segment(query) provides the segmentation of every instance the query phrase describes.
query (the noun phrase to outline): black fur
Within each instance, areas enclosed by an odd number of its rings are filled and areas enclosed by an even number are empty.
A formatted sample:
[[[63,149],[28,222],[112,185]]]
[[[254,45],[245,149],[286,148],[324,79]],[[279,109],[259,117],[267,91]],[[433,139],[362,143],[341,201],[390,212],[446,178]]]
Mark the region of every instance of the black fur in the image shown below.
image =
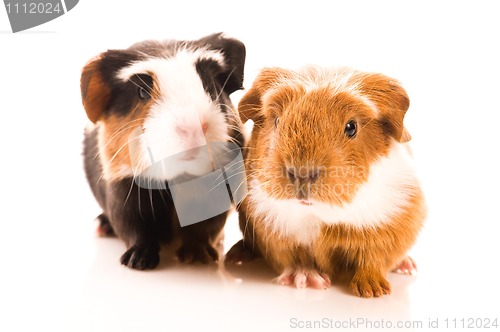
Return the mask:
[[[179,260],[189,262],[210,262],[218,259],[218,254],[211,244],[223,228],[228,212],[190,226],[180,227],[176,211],[167,184],[165,190],[152,190],[140,188],[131,177],[112,182],[105,181],[102,177],[103,167],[100,161],[98,147],[98,126],[85,134],[84,145],[84,167],[90,187],[103,212],[98,218],[102,227],[107,227],[126,243],[128,249],[121,257],[121,263],[129,267],[142,270],[156,267],[159,263],[159,251],[161,243],[170,243],[178,233],[183,243],[177,253]],[[193,42],[168,41],[164,42],[144,42],[136,44],[127,50],[111,50],[102,54],[97,70],[111,93],[103,118],[112,113],[120,115],[129,111],[136,103],[141,102],[138,92],[138,86],[147,89],[149,84],[153,84],[148,75],[143,75],[132,82],[122,82],[116,78],[117,71],[135,61],[150,55],[157,56],[175,53],[175,47],[181,44],[220,50],[226,58],[227,62],[224,68],[212,61],[198,63],[196,67],[205,89],[219,105],[232,128],[236,125],[228,117],[227,107],[231,107],[229,94],[242,87],[245,56],[244,44],[236,40],[223,38],[221,34],[215,34]],[[243,137],[240,130],[231,129],[231,136],[239,145],[243,147]],[[82,95],[85,99],[87,86],[82,86]],[[88,82],[88,78],[81,80]]]
[[[244,62],[246,51],[243,43],[235,39],[231,39],[223,38],[221,33],[208,36],[192,43],[194,46],[207,47],[213,50],[221,51],[224,55],[226,66],[218,73],[217,78],[227,94],[230,94],[235,91],[243,89],[244,69]]]
[[[117,182],[109,183],[99,178],[102,171],[100,163],[96,162],[95,155],[97,129],[85,135],[85,167],[91,188],[97,200],[104,212],[99,218],[102,223],[108,221],[116,235],[126,242],[128,250],[121,256],[121,263],[135,269],[150,269],[156,267],[159,262],[159,255],[160,243],[170,243],[173,239],[176,229],[180,234],[183,243],[177,254],[180,260],[189,262],[200,261],[205,263],[217,259],[217,253],[210,243],[214,240],[224,225],[228,213],[225,213],[205,221],[185,227],[180,228],[178,218],[167,186],[167,190],[151,190],[138,187],[132,178],[126,178]]]

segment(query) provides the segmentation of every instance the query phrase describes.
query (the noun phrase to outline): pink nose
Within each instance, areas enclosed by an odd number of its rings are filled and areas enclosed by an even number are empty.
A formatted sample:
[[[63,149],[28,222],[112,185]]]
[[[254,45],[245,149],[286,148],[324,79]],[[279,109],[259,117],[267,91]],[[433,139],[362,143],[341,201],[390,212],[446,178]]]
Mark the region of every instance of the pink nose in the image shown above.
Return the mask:
[[[178,135],[185,139],[190,137],[197,136],[198,133],[199,135],[199,127],[197,126],[176,126],[176,131]],[[208,129],[208,124],[204,121],[201,125],[201,127],[203,134],[207,134],[206,133]]]

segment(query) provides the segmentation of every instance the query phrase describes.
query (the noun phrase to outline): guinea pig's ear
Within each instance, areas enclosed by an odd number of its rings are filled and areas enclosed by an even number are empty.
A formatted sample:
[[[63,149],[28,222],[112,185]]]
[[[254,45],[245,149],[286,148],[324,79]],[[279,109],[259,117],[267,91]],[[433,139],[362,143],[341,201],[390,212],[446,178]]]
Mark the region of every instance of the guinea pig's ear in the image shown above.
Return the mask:
[[[106,106],[109,100],[111,92],[109,87],[105,82],[99,70],[99,65],[102,59],[102,54],[87,63],[83,69],[80,82],[82,102],[88,118],[94,123],[96,123],[104,112]]]
[[[281,68],[263,68],[254,81],[251,88],[241,99],[238,106],[238,110],[243,123],[250,119],[256,122],[262,121],[264,117],[262,110],[263,106],[263,97],[266,93],[268,91],[278,84],[281,80],[285,80],[291,76],[291,72]]]
[[[364,96],[374,103],[379,112],[378,117],[383,125],[386,132],[395,138],[398,142],[406,142],[410,140],[411,136],[405,128],[403,123],[405,114],[409,107],[409,99],[407,93],[398,81],[381,74],[364,74],[361,78],[361,90]]]
[[[224,63],[225,65],[223,70],[217,77],[225,92],[230,94],[243,88],[244,69],[246,53],[245,45],[240,41],[236,39],[224,37],[223,33],[216,33],[203,38],[198,41],[201,45],[208,45],[210,49],[220,51],[224,57]]]
[[[399,141],[399,142],[404,143],[409,142],[411,139],[412,138],[410,134],[406,128],[404,128],[403,133]]]

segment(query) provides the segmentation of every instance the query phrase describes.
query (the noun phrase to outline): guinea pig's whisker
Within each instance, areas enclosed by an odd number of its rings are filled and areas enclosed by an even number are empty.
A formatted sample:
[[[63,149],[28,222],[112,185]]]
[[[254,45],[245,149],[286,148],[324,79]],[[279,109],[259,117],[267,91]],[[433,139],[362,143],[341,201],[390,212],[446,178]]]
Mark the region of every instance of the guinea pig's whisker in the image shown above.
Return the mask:
[[[237,122],[241,122],[237,110],[232,105],[223,103],[218,103],[217,106],[221,108],[225,108],[232,112],[226,112],[225,114],[228,119],[231,119]]]
[[[229,109],[234,110],[234,106],[230,104],[222,103],[218,102],[217,105],[218,106],[225,107]],[[230,114],[233,115],[235,114]]]
[[[232,129],[238,131],[242,130],[241,129],[238,125],[228,124],[227,125],[229,129]]]
[[[150,90],[152,90],[152,87],[147,84],[138,74],[135,74],[136,77]]]
[[[221,90],[217,96],[217,99],[218,101],[220,97],[224,91],[225,88],[228,82],[230,77],[233,75],[234,71],[237,68],[235,67],[228,73],[230,74],[228,74],[226,79],[222,85],[222,86]]]
[[[255,128],[262,129],[264,128],[264,125],[262,125],[254,121],[254,131],[255,129]]]
[[[115,131],[103,146],[104,148],[108,146],[120,133],[133,127],[138,125],[132,124],[138,121],[141,121],[146,118],[137,118],[139,119],[132,120],[123,125],[116,130]],[[94,157],[95,160],[99,155],[99,153],[98,151]]]
[[[135,178],[136,178],[134,174],[132,181],[131,180],[131,184],[129,190],[124,202],[124,206],[125,206],[131,194],[133,187],[134,182],[135,184]]]
[[[120,127],[116,130],[115,131],[103,146],[103,147],[107,147],[120,133],[134,127],[138,127],[137,123],[136,125],[135,123],[139,121],[142,121],[146,118],[139,118],[130,121]]]
[[[233,163],[224,169],[227,171],[230,170],[235,167],[238,167],[239,168],[244,166],[244,160],[241,160],[237,161]]]
[[[144,89],[145,92],[151,97],[152,97],[151,93],[148,91],[150,91],[153,89],[137,74],[134,75],[149,89]],[[143,87],[130,79],[128,80],[137,87],[142,89]]]
[[[131,180],[131,183],[130,188],[126,197],[125,202],[124,200],[124,205],[126,204],[132,192],[133,186],[134,188],[134,183],[136,183],[136,180],[137,176],[134,171],[132,182]],[[140,188],[138,188],[138,192],[139,198],[140,200]],[[137,187],[139,187],[138,185]],[[142,164],[142,161],[141,162]]]
[[[224,145],[223,151],[225,152],[223,156],[224,156],[233,152],[236,151],[240,150],[240,147],[239,146],[235,148],[231,149],[229,149],[225,146]]]
[[[230,166],[231,167],[225,168],[225,170],[226,172],[232,168],[232,167],[236,165],[236,163],[235,163]],[[221,176],[222,178],[223,174],[221,174],[213,181],[217,181]],[[245,168],[244,167],[243,163],[242,165],[237,166],[237,169],[241,168]],[[241,171],[243,172],[241,172],[237,174],[245,173],[245,170]],[[235,173],[233,175],[229,177],[228,178],[228,179],[232,177]],[[220,185],[220,184],[219,182],[216,186]]]
[[[128,141],[121,146],[113,155],[108,162],[108,165],[112,165],[111,164],[117,156],[129,143],[134,141],[140,139],[140,137],[134,137],[134,138]]]
[[[226,179],[223,179],[223,180],[215,184],[209,191],[209,192],[213,190],[222,184],[226,182]],[[228,177],[227,178],[227,179],[231,179],[233,177],[241,174],[245,174],[245,173],[244,169],[243,171],[235,173]],[[216,179],[216,180],[220,178],[222,175],[221,173]]]
[[[141,188],[139,186],[135,186],[137,187],[138,197],[138,204],[139,210],[140,212],[141,202]]]
[[[245,226],[242,232],[243,234],[243,238],[248,238],[246,235],[248,231],[248,226],[250,222],[249,215],[246,215],[246,219]],[[253,226],[252,229],[252,235],[251,237],[253,241],[252,242],[252,250],[256,249],[255,248],[255,230]]]
[[[231,143],[238,145],[239,145],[239,141],[235,138],[232,137],[228,138],[228,142]]]
[[[149,198],[151,209],[151,210],[153,213],[153,219],[155,219],[154,211],[155,211],[154,207],[152,191],[152,180],[150,177],[149,182],[149,189],[148,187]]]
[[[102,165],[105,170],[105,171],[109,171],[110,168],[112,163],[117,156],[123,149],[124,147],[128,146],[129,142],[139,139],[141,138],[139,137],[134,137],[133,139],[123,144],[113,155],[108,162],[107,165]],[[99,182],[102,178],[104,175],[104,170],[103,172],[97,181]]]
[[[227,177],[228,180],[234,177],[242,174],[246,174],[246,172],[243,168],[243,170],[239,172],[236,172]]]
[[[238,192],[241,186],[247,183],[245,180],[242,180],[238,186],[237,187],[235,191],[236,192]]]

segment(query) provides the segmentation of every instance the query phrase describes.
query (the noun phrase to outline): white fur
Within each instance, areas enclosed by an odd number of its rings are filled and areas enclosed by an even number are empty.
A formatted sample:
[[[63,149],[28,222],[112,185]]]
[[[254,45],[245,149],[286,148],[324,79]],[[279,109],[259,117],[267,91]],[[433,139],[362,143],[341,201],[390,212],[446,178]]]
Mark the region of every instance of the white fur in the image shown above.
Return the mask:
[[[358,190],[353,200],[349,203],[342,206],[334,206],[317,201],[311,200],[312,205],[308,206],[300,204],[298,200],[293,199],[285,200],[279,200],[272,197],[262,190],[258,181],[254,178],[250,180],[250,187],[249,198],[252,202],[254,212],[262,217],[269,228],[281,235],[295,238],[297,242],[307,245],[313,242],[319,235],[319,231],[323,225],[345,224],[360,228],[379,226],[391,222],[393,216],[399,213],[407,206],[409,197],[418,185],[418,181],[407,149],[404,144],[394,143],[388,156],[381,158],[369,168],[369,179]]]
[[[365,104],[366,105],[370,107],[373,112],[373,116],[377,116],[379,114],[379,110],[378,108],[373,101],[372,102],[369,98],[358,93],[354,93],[355,96],[362,100]]]
[[[374,112],[374,116],[379,115],[379,110],[375,103],[365,96],[360,91],[360,81],[353,78],[353,76],[359,72],[356,70],[346,67],[331,68],[326,70],[318,66],[307,66],[295,72],[290,72],[294,75],[290,78],[284,76],[275,84],[278,89],[269,88],[263,95],[263,100],[265,100],[278,91],[280,86],[284,85],[294,86],[298,81],[306,91],[310,92],[327,87],[331,89],[333,93],[346,92],[359,99],[368,106]]]
[[[141,74],[156,73],[158,66],[162,67],[161,63],[167,58],[149,58],[151,59],[137,61],[128,66],[123,68],[118,72],[117,77],[123,81],[128,81],[133,75],[143,73]],[[218,62],[220,66],[225,67],[224,56],[218,51],[202,49],[188,50],[190,49],[181,49],[173,56],[175,57],[168,59],[171,60],[177,58],[185,58],[183,59],[189,58],[193,60],[206,59],[214,60]]]
[[[357,71],[347,67],[343,67],[333,68],[326,70],[318,66],[308,66],[298,70],[297,73],[298,77],[294,77],[293,80],[299,79],[308,92],[309,91],[324,87],[328,87],[336,92],[352,92],[358,88],[358,82],[352,82],[352,77]]]
[[[187,173],[199,176],[206,174],[211,171],[209,154],[201,152],[195,160],[182,160],[183,152],[195,148],[206,146],[208,142],[228,142],[228,127],[224,115],[217,104],[213,102],[209,94],[204,91],[203,85],[194,65],[200,59],[210,58],[223,65],[223,56],[217,51],[183,49],[178,51],[172,58],[152,58],[134,63],[120,71],[116,77],[126,81],[134,74],[143,73],[148,73],[154,76],[156,85],[160,92],[160,97],[156,99],[139,133],[135,133],[130,137],[130,141],[135,147],[135,152],[131,159],[134,169],[134,174],[157,180],[169,180],[183,173]],[[188,136],[179,135],[179,127],[188,132]],[[208,129],[205,134],[202,129],[202,123],[207,123]]]
[[[321,226],[321,220],[313,214],[314,206],[304,206],[300,204],[298,200],[280,200],[273,198],[266,192],[262,190],[259,182],[254,178],[249,181],[249,198],[252,202],[252,212],[262,217],[269,231],[273,231],[285,238],[293,237],[298,242],[304,244],[310,244],[319,234]]]

